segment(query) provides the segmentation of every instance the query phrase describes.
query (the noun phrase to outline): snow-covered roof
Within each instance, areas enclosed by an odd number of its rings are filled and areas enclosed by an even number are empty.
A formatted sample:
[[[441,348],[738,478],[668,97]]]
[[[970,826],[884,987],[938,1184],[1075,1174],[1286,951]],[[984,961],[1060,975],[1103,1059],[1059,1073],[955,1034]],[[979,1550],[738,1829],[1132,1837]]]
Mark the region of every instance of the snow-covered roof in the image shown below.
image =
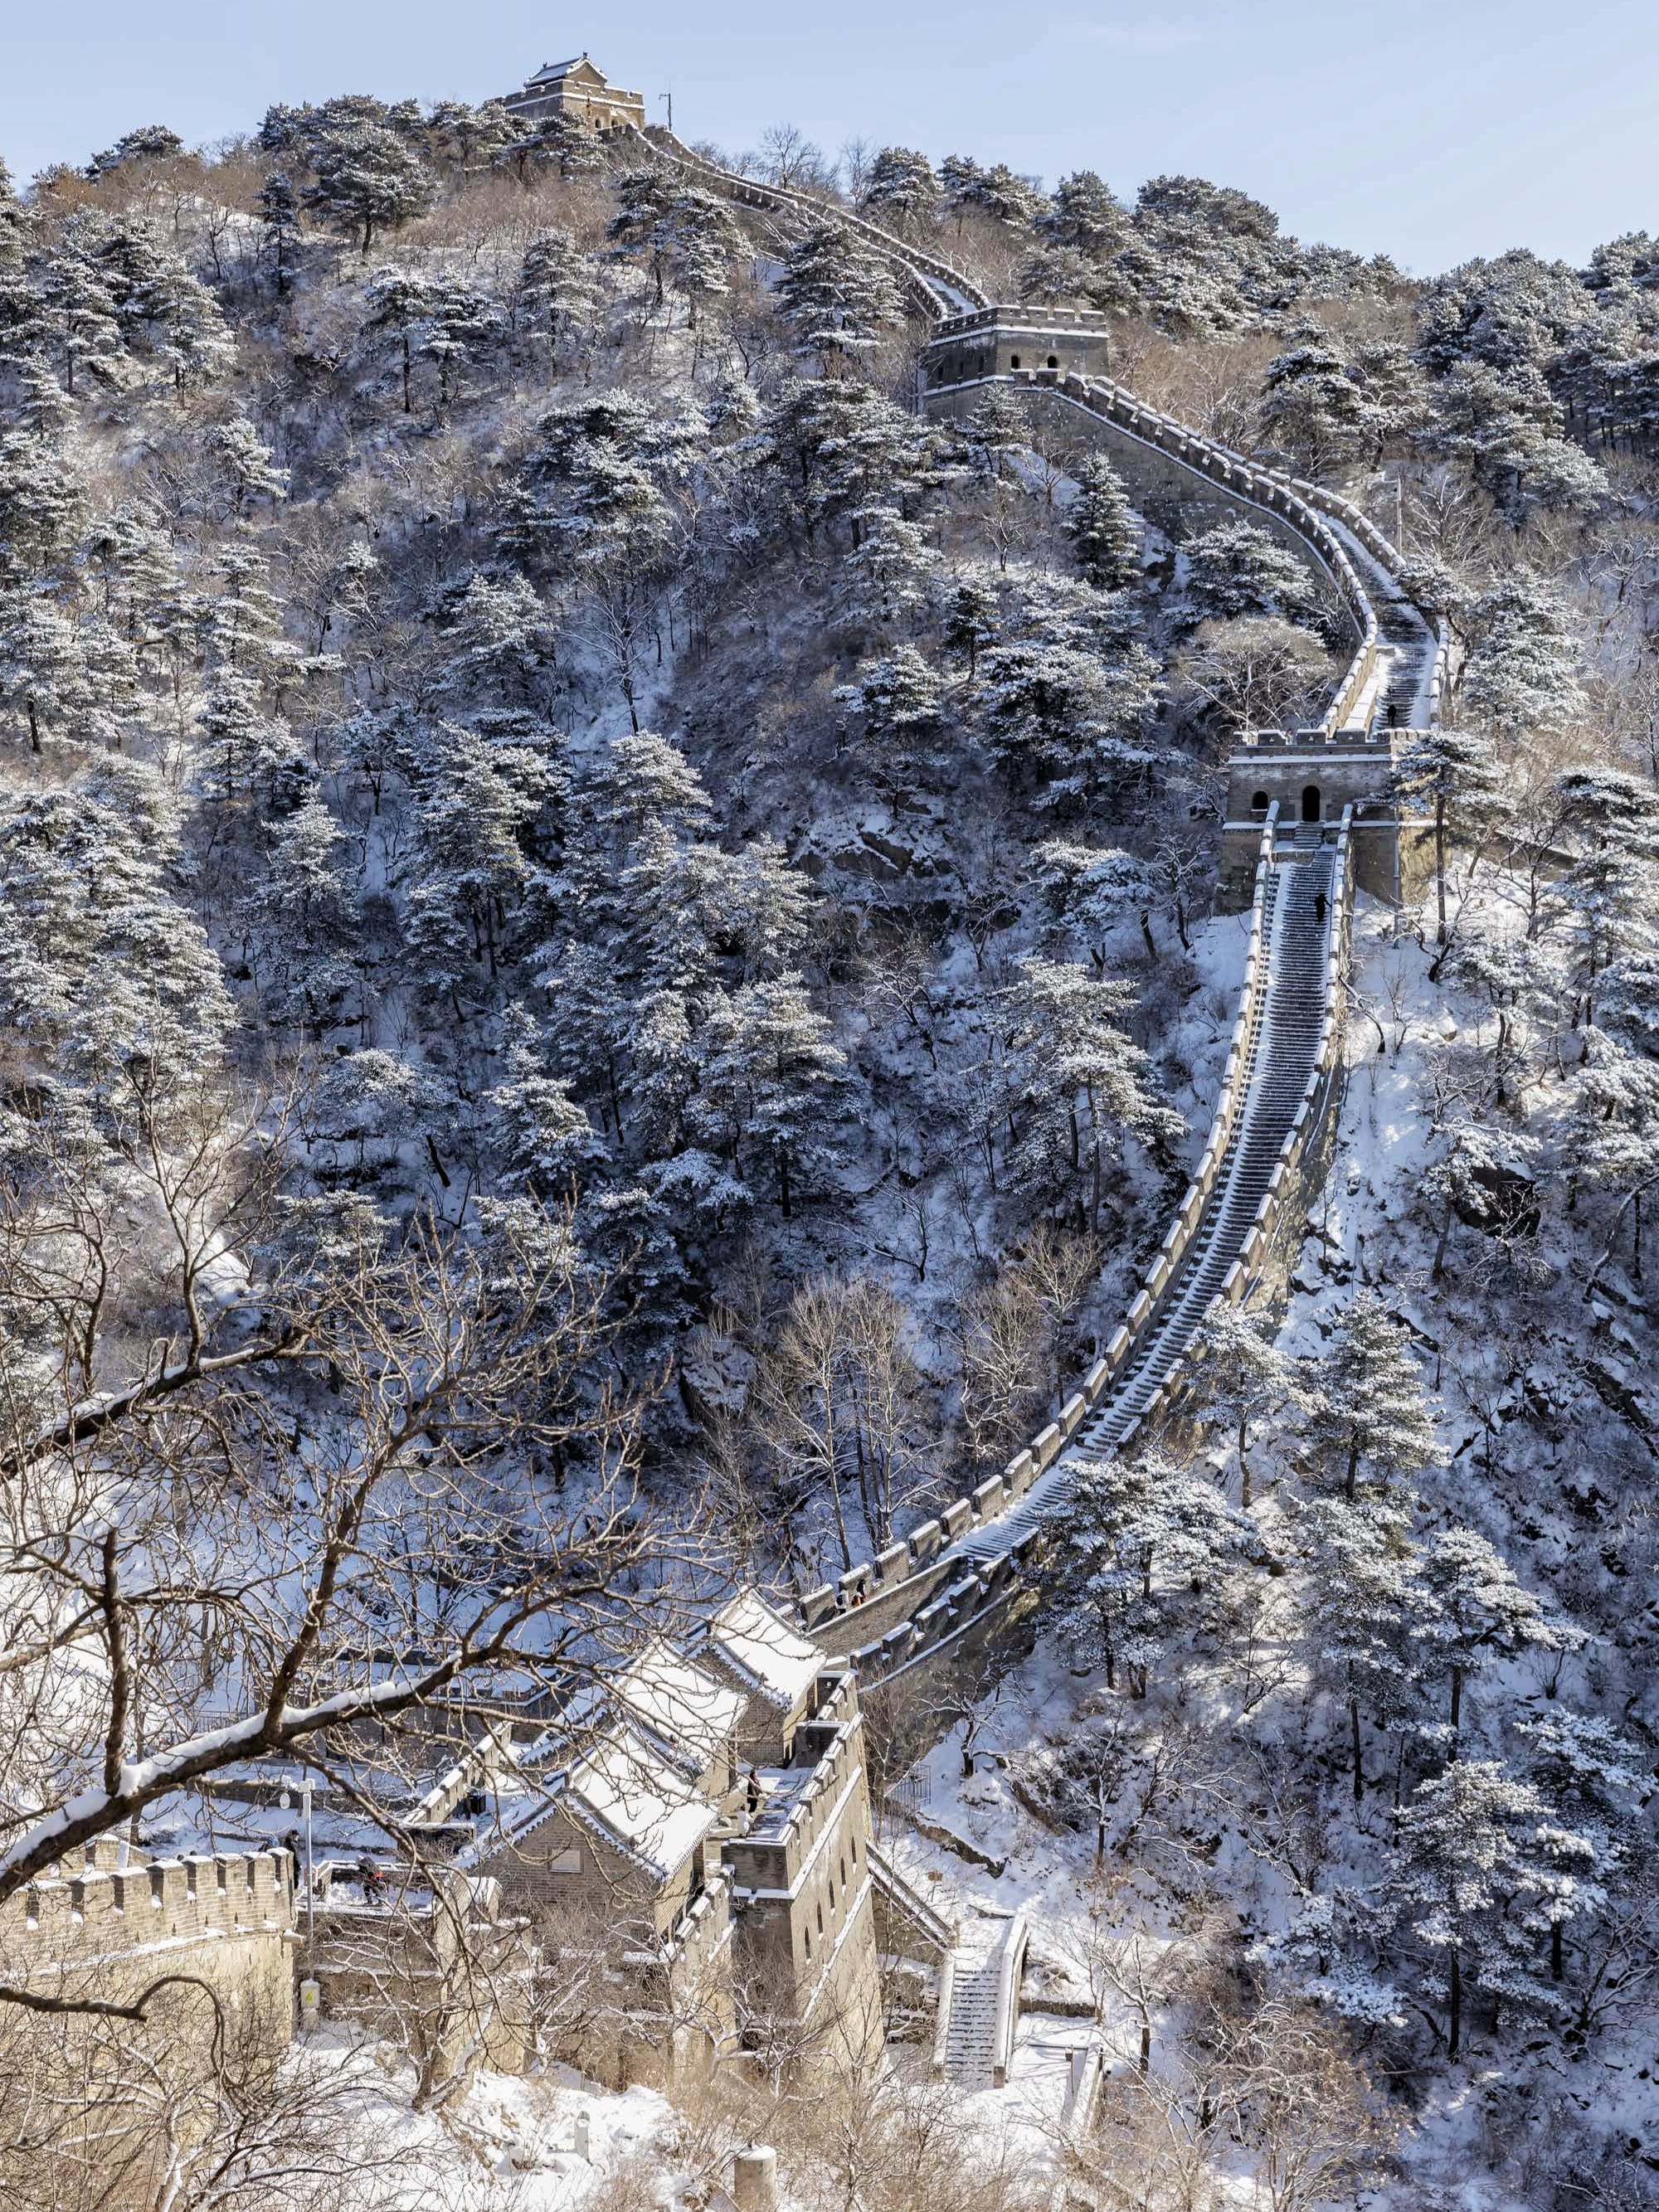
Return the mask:
[[[696,1667],[689,1658],[664,1640],[649,1645],[610,1686],[619,1705],[673,1748],[680,1749],[700,1767],[712,1761],[733,1734],[745,1704],[742,1695]]]
[[[623,1725],[599,1742],[571,1770],[563,1795],[569,1811],[588,1813],[665,1878],[680,1866],[714,1826],[717,1808],[665,1759],[641,1731]]]
[[[708,1640],[723,1661],[769,1704],[787,1710],[802,1701],[824,1662],[823,1653],[752,1590],[745,1589],[734,1595],[708,1622]]]
[[[584,64],[604,82],[603,74],[585,53],[557,64],[545,64],[527,82],[531,84],[541,84],[556,82]]]

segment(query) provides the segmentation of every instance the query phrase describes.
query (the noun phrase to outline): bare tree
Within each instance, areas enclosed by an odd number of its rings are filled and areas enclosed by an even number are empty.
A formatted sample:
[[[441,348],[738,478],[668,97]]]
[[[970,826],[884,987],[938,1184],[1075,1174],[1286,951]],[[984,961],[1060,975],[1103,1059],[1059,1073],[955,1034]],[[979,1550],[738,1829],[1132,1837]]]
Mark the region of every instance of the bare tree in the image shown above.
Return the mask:
[[[674,1549],[639,1506],[632,1470],[642,1395],[612,1379],[610,1283],[586,1262],[564,1220],[519,1206],[484,1241],[463,1248],[431,1220],[416,1219],[395,1249],[383,1234],[304,1216],[304,1231],[241,1310],[207,1302],[208,1210],[180,1207],[175,1275],[187,1317],[185,1345],[87,1398],[66,1352],[55,1413],[33,1391],[9,1394],[0,1463],[0,1601],[5,1607],[5,1753],[0,1759],[0,1900],[170,1792],[264,1752],[325,1755],[365,1723],[386,1731],[512,1667],[568,1693],[652,1607],[669,1602]],[[535,1470],[574,1460],[579,1479],[561,1484]]]

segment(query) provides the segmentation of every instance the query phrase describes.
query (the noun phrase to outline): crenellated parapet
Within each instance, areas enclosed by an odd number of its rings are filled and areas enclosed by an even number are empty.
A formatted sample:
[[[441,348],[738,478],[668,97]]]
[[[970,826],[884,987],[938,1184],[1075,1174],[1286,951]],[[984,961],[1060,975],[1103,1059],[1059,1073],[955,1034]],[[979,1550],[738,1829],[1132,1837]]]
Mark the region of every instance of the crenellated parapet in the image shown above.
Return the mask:
[[[27,1972],[36,1964],[42,1971],[98,1960],[117,1960],[125,1953],[165,1945],[193,1945],[220,1938],[287,1930],[294,1922],[293,1868],[286,1852],[219,1853],[120,1863],[120,1846],[106,1838],[94,1848],[94,1863],[82,1870],[40,1880],[0,1909],[0,1947]]]

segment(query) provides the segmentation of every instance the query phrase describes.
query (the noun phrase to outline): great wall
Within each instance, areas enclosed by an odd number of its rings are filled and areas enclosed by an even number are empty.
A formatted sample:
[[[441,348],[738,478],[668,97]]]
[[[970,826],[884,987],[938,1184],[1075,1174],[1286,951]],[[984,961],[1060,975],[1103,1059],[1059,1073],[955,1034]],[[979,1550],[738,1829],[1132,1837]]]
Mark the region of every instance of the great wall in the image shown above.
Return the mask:
[[[1049,1531],[1063,1521],[1078,1457],[1122,1449],[1166,1404],[1212,1304],[1268,1304],[1285,1282],[1334,1141],[1343,1078],[1346,969],[1356,889],[1397,897],[1407,830],[1380,801],[1400,736],[1438,724],[1450,676],[1448,634],[1411,601],[1399,552],[1355,506],[1323,488],[1264,467],[1145,404],[1103,374],[1108,319],[1089,309],[991,302],[960,270],[834,203],[718,168],[667,132],[613,117],[605,134],[791,230],[833,221],[892,262],[931,330],[921,350],[916,405],[945,418],[969,411],[990,385],[1016,391],[1060,464],[1085,445],[1107,452],[1144,514],[1240,512],[1298,549],[1323,576],[1352,634],[1352,653],[1316,727],[1245,740],[1233,757],[1218,898],[1246,914],[1244,973],[1212,1120],[1188,1185],[1119,1328],[1054,1417],[1006,1466],[899,1540],[799,1601],[799,1627],[816,1647],[782,1749],[769,1755],[764,1798],[726,1843],[710,1884],[665,1895],[659,1965],[697,1964],[726,1947],[740,1905],[751,1943],[813,1993],[838,1972],[855,1988],[872,1914],[907,1932],[880,1948],[937,1961],[934,2069],[967,2088],[1000,2085],[1008,2073],[1028,1937],[1017,1913],[966,1939],[904,1880],[870,1832],[858,1703],[994,1640]],[[91,1988],[126,1996],[166,1974],[188,1977],[273,2047],[291,2031],[295,1869],[286,1851],[129,1862],[125,1846],[100,1842],[83,1869],[40,1883],[0,1923],[0,1948],[12,1978],[46,1996]],[[1064,2124],[1085,2118],[1103,2068],[1099,2047],[1077,2052]],[[337,1933],[377,1917],[330,1900],[324,1881],[322,1917]]]
[[[1212,1301],[1264,1302],[1281,1283],[1334,1141],[1344,1063],[1346,975],[1355,887],[1399,896],[1402,824],[1379,799],[1400,738],[1438,725],[1450,679],[1449,631],[1410,599],[1399,550],[1352,502],[1323,487],[1263,466],[1151,407],[1089,368],[1105,350],[1106,317],[1092,310],[993,302],[961,271],[833,202],[720,169],[663,129],[628,124],[614,133],[722,197],[778,218],[782,233],[829,222],[842,226],[896,265],[932,331],[921,348],[916,404],[941,416],[964,413],[992,384],[1013,390],[1063,442],[1104,449],[1146,513],[1169,503],[1225,506],[1288,540],[1327,578],[1353,630],[1353,653],[1316,728],[1244,742],[1234,757],[1221,882],[1250,908],[1244,978],[1213,1119],[1197,1169],[1122,1322],[1072,1395],[1008,1465],[896,1543],[801,1600],[800,1623],[827,1651],[851,1658],[872,1689],[984,1633],[1027,1580],[1024,1570],[1068,1498],[1074,1457],[1121,1449],[1165,1403]]]

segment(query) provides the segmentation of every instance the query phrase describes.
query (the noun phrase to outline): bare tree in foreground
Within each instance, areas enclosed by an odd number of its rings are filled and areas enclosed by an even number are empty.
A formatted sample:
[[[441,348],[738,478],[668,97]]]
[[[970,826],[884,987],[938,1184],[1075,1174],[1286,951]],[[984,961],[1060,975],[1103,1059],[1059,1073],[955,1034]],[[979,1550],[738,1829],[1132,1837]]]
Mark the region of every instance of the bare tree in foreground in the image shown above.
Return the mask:
[[[12,1391],[0,1408],[0,1905],[79,1847],[123,1827],[168,1793],[261,1753],[327,1758],[371,1723],[386,1736],[435,1700],[459,1701],[508,1670],[565,1695],[666,1595],[673,1563],[634,1488],[640,1393],[618,1389],[609,1371],[613,1285],[587,1264],[563,1219],[516,1206],[478,1243],[463,1246],[418,1219],[395,1250],[378,1231],[315,1228],[241,1310],[203,1301],[183,1362],[168,1352],[146,1372],[87,1397],[68,1364],[60,1407],[42,1419],[40,1391]]]

